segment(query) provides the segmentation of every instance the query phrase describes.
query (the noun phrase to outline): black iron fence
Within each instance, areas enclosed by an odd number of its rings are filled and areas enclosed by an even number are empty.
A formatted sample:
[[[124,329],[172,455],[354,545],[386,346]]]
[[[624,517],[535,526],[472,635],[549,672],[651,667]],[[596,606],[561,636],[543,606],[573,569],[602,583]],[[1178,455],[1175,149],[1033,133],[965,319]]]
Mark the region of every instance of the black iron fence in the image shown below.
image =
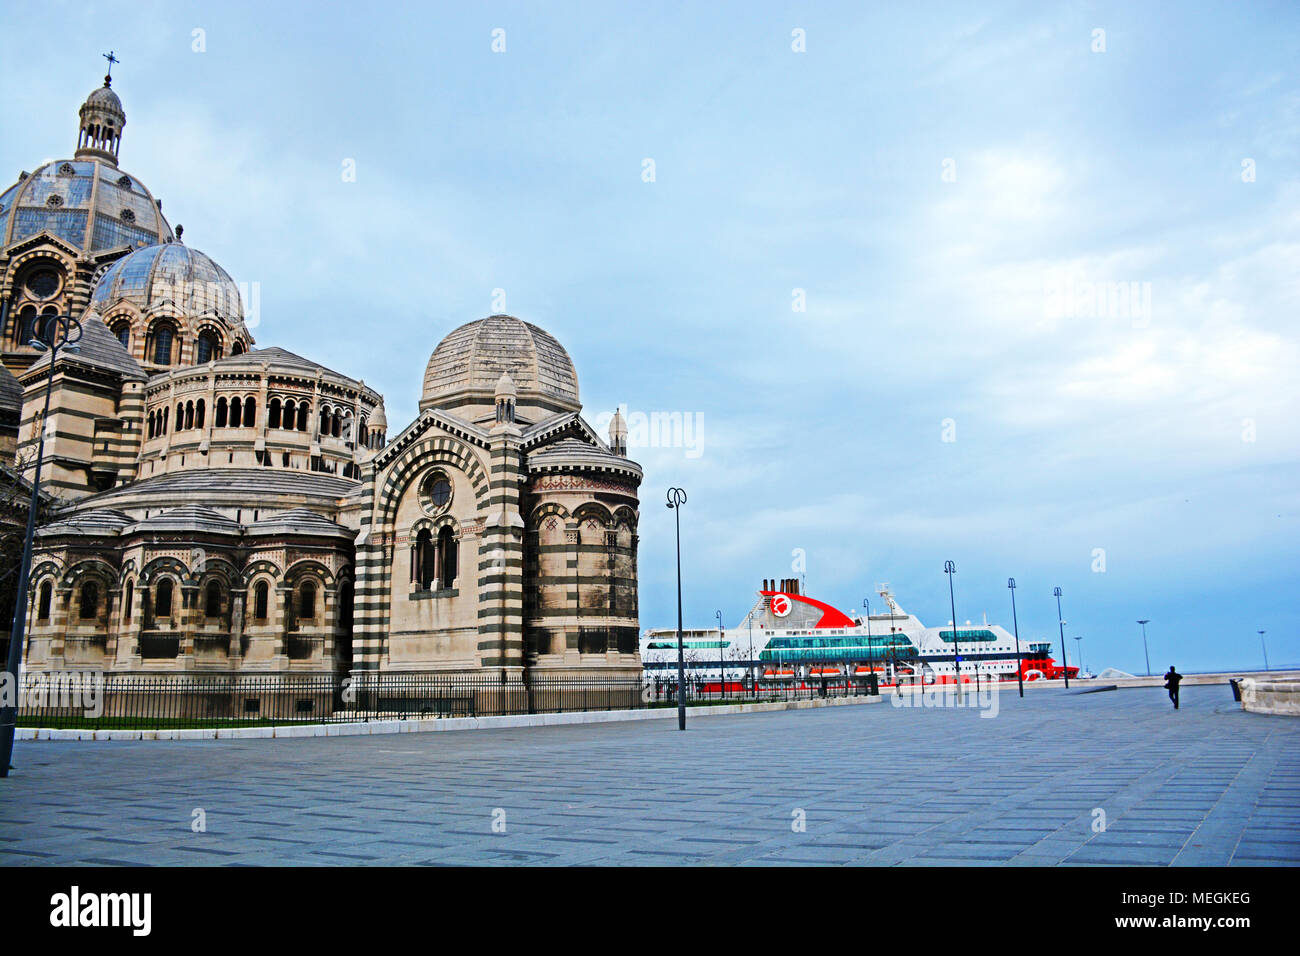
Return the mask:
[[[226,674],[119,675],[87,672],[37,673],[25,673],[18,710],[19,726],[73,729],[195,729],[311,723],[338,723],[396,719],[536,714],[676,706],[676,681],[662,680],[513,676],[504,681],[496,674],[383,673],[370,675]],[[687,680],[686,699],[690,705],[797,700],[837,696],[859,696],[872,692],[866,682],[797,681],[778,686],[752,686],[746,682]]]
[[[538,677],[502,679],[496,674],[456,675],[410,673],[351,676],[277,674],[255,675],[122,675],[69,672],[24,675],[18,714],[20,727],[174,729],[350,722],[428,717],[464,717],[641,708],[650,702],[640,679]]]
[[[747,677],[736,679],[728,677],[725,685],[716,678],[694,677],[687,675],[685,698],[688,704],[709,704],[771,702],[783,702],[834,697],[855,697],[879,694],[879,684],[874,685],[867,679],[837,677],[823,680],[817,677],[797,678],[781,681],[752,681]],[[643,683],[650,706],[676,706],[676,682],[674,678],[651,678]]]

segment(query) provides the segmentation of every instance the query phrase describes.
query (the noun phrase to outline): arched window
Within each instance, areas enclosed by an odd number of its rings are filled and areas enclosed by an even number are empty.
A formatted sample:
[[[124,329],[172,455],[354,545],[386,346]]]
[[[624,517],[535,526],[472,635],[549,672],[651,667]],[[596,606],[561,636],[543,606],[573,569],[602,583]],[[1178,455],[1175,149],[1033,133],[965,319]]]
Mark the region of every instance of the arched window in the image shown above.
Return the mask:
[[[421,589],[425,591],[429,589],[435,577],[435,569],[436,561],[431,532],[426,528],[418,532],[412,550],[412,580],[418,582]]]
[[[229,421],[228,423],[230,427],[238,427],[241,422],[241,398],[235,397],[230,400],[229,409]]]
[[[134,591],[134,586],[133,581],[128,581],[125,592],[125,598],[123,604],[122,620],[127,623],[131,620]]]
[[[176,406],[175,425],[176,432],[184,429],[185,425],[184,407],[183,403],[178,402]]]
[[[205,594],[205,616],[211,618],[219,617],[221,613],[221,591],[218,582],[214,581],[208,583]]]
[[[204,425],[205,415],[205,400],[201,399],[196,403],[195,412],[195,426],[201,429]]]
[[[194,426],[194,403],[191,401],[186,403],[185,418],[187,429],[192,429]]]
[[[281,419],[281,403],[279,398],[272,398],[269,403],[268,410],[268,428],[279,428]]]
[[[52,319],[58,313],[51,306],[43,310],[36,329],[36,337],[48,345],[52,345],[58,326]]]
[[[162,419],[161,432],[165,435],[168,431],[168,423],[170,410],[167,406],[162,409]]]
[[[156,591],[155,610],[155,616],[161,618],[170,618],[172,609],[173,584],[170,578],[162,578],[158,583]]]
[[[244,427],[255,427],[256,407],[256,399],[253,397],[247,397],[244,402],[243,421]]]
[[[320,432],[322,436],[329,435],[330,422],[328,410],[323,407],[320,412]]]
[[[97,616],[99,607],[99,585],[93,581],[85,581],[82,586],[80,596],[80,606],[79,613],[81,619],[92,619]]]
[[[38,612],[37,616],[38,620],[48,620],[50,616],[52,599],[52,586],[51,582],[47,580],[41,586],[38,605]]]
[[[457,572],[458,546],[451,526],[445,526],[439,531],[438,540],[438,561],[440,565],[440,586],[445,589],[453,586]]]
[[[291,400],[285,402],[284,406],[283,421],[282,427],[286,429],[293,429],[295,422],[296,403]]]
[[[363,447],[369,447],[367,443],[368,439],[368,435],[366,422],[364,420],[359,424],[358,435],[358,442]]]
[[[235,342],[232,348],[232,355],[236,356],[244,353],[245,350],[243,344],[240,342]]]
[[[225,427],[227,420],[227,400],[224,396],[217,400],[216,408],[215,427]]]
[[[161,325],[154,332],[154,364],[166,365],[171,363],[172,350],[174,335],[174,331],[170,325]]]
[[[131,328],[129,322],[123,322],[114,326],[113,330],[114,334],[123,347],[130,350],[130,336]]]
[[[341,416],[336,410],[332,417],[331,435],[336,438],[341,437]]]
[[[313,582],[307,581],[302,584],[299,592],[298,619],[305,621],[314,621],[316,614],[316,587]]]
[[[149,440],[155,437],[155,414],[151,412],[147,418],[147,436]]]
[[[196,364],[203,364],[214,359],[220,358],[220,344],[214,333],[206,330],[199,334],[196,344]]]
[[[299,404],[297,419],[297,430],[302,431],[306,431],[308,418],[309,408],[308,404],[306,402]]]
[[[254,613],[255,620],[266,620],[268,616],[269,588],[267,581],[260,581],[255,588]]]
[[[21,311],[18,326],[18,345],[26,345],[36,337],[36,324],[37,310],[35,306],[28,305]]]

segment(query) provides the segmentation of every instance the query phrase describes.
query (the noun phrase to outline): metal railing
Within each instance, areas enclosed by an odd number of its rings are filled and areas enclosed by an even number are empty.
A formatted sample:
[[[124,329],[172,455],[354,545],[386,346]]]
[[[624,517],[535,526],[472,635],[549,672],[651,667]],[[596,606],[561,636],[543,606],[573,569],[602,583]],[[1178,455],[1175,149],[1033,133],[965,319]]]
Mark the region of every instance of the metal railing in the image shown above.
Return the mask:
[[[384,673],[360,676],[277,674],[251,675],[215,674],[123,675],[70,672],[66,674],[25,674],[18,712],[19,726],[61,729],[196,729],[312,723],[336,723],[394,719],[532,714],[644,708],[649,702],[645,684],[639,679],[541,677],[515,678],[503,682],[497,674],[446,675],[431,673]]]
[[[872,695],[873,691],[865,679],[827,678],[824,682],[818,677],[795,678],[782,681],[771,681],[728,678],[725,685],[717,679],[695,678],[687,676],[685,697],[687,704],[707,704],[773,702],[783,702],[831,697],[855,697]],[[676,705],[676,680],[652,679],[645,683],[648,702],[651,706]]]
[[[537,714],[676,706],[676,681],[582,677],[515,676],[503,681],[498,674],[381,673],[348,676],[323,674],[182,674],[120,675],[85,672],[25,674],[17,713],[20,726],[60,729],[192,729],[423,718]],[[687,680],[686,701],[691,705],[785,701],[868,695],[871,690],[865,681],[820,681],[814,678],[776,684]]]

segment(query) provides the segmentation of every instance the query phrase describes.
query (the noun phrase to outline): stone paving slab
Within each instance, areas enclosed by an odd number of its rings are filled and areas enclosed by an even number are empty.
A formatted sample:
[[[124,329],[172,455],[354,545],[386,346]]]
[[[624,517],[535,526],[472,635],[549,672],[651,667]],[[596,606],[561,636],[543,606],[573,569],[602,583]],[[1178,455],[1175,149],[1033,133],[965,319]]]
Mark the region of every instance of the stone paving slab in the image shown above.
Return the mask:
[[[15,749],[16,770],[0,787],[0,865],[678,865],[1063,865],[1300,866],[1300,720],[1242,712],[1223,685],[1184,687],[1182,710],[1173,712],[1159,687],[1078,696],[1041,688],[1022,700],[1003,692],[996,719],[984,719],[976,708],[841,707],[692,719],[686,735],[666,720],[495,729],[456,733],[175,741],[23,741]],[[206,814],[204,832],[191,829],[198,809]]]

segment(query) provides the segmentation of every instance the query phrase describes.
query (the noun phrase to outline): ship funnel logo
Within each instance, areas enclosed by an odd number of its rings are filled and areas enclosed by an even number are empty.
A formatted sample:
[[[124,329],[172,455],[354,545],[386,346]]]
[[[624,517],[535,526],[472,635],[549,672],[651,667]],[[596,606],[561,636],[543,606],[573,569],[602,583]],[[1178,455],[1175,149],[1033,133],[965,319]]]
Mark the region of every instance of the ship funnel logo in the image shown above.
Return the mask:
[[[783,594],[778,594],[772,597],[770,606],[773,614],[778,617],[785,617],[789,615],[792,607],[792,603],[789,597]]]

